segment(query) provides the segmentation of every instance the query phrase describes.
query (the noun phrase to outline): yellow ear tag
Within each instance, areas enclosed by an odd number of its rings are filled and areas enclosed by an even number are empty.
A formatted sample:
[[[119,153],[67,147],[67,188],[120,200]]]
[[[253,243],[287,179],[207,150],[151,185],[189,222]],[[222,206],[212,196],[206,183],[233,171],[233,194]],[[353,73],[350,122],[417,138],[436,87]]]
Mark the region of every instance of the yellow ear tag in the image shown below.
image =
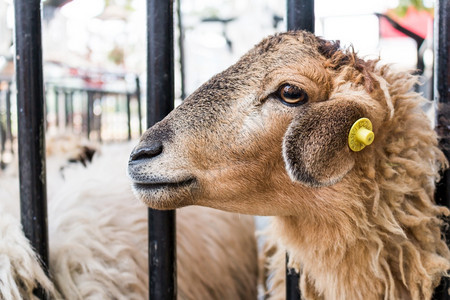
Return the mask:
[[[350,130],[348,138],[348,144],[352,151],[356,152],[360,151],[373,142],[374,138],[374,134],[372,130],[372,124],[370,120],[366,118],[361,118],[354,123]]]

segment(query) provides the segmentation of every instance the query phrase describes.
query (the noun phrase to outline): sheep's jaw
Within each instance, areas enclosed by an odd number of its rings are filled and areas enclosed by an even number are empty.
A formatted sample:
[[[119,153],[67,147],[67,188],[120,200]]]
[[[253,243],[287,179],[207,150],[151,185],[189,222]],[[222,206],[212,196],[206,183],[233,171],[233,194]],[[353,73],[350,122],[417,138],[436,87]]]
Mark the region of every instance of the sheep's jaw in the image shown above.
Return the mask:
[[[192,176],[184,174],[165,176],[156,170],[152,170],[152,165],[151,160],[148,162],[140,162],[138,163],[130,162],[128,168],[128,175],[132,182],[132,189],[135,195],[148,206],[157,209],[173,209],[191,204],[188,200],[192,199],[192,195],[197,186],[197,180]]]
[[[187,199],[186,195],[190,195],[195,186],[195,179],[190,178],[183,181],[154,183],[150,182],[146,183],[135,182],[132,184],[132,188],[135,195],[149,207],[157,209],[173,209],[192,204],[190,203],[183,203],[186,201],[181,201],[178,199]]]

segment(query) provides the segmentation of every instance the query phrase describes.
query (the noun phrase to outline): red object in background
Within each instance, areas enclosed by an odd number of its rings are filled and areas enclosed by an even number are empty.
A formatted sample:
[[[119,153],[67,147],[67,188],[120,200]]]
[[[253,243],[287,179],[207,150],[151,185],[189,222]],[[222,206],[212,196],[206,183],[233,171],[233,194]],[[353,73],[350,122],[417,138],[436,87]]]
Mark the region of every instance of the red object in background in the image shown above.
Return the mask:
[[[94,88],[100,88],[104,85],[104,81],[100,78],[99,77],[95,78],[94,77],[84,76],[83,79],[87,87]]]
[[[72,77],[73,76],[79,75],[78,69],[71,67],[69,69],[69,73]]]
[[[430,32],[432,32],[433,21],[433,17],[429,12],[425,11],[419,11],[414,7],[409,7],[405,16],[403,17],[399,17],[391,12],[387,12],[386,14],[402,26],[411,31],[415,33],[421,37],[425,39]],[[382,38],[407,37],[406,35],[402,33],[397,30],[384,18],[380,18],[380,35]]]
[[[100,88],[104,85],[104,81],[102,79],[102,74],[98,73],[84,71],[76,68],[70,67],[68,73],[73,77],[81,77],[84,82],[86,87],[93,88]]]

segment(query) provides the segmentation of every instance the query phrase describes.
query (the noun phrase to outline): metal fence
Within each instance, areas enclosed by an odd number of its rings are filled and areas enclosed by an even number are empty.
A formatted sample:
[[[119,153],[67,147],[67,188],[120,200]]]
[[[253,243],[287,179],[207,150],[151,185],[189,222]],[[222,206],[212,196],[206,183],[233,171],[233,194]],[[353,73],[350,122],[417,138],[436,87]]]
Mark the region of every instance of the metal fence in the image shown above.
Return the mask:
[[[93,139],[91,132],[95,133],[94,137],[100,142],[104,140],[111,141],[135,139],[142,134],[142,104],[139,77],[135,76],[135,89],[126,91],[103,89],[105,88],[72,87],[55,84],[45,84],[44,111],[46,117],[45,127],[47,132],[58,132],[71,133],[78,136],[83,135],[88,139]],[[14,104],[11,100],[15,93],[13,80],[9,78],[0,79],[0,169],[5,168],[15,154],[15,138],[17,134],[14,130],[18,118],[14,114]],[[117,128],[122,129],[117,132]]]
[[[40,257],[45,267],[48,265],[48,249],[45,168],[45,139],[44,90],[42,76],[41,31],[40,0],[15,0],[16,61],[17,91],[21,202],[21,218],[25,234]],[[173,0],[168,1],[148,0],[147,13],[148,45],[147,78],[147,126],[151,126],[173,109],[174,88],[173,69]],[[175,211],[157,211],[149,209],[149,296],[152,300],[159,299],[175,299],[177,292],[176,282]],[[437,129],[440,136],[440,144],[447,157],[450,158],[449,85],[449,22],[450,0],[439,0],[436,11],[435,50],[436,55],[435,74],[435,100],[437,107]],[[287,0],[287,19],[288,29],[302,29],[314,32],[314,0]],[[293,270],[287,270],[287,299],[300,299],[299,275]],[[450,198],[449,171],[446,171],[438,187],[436,196],[438,203],[449,206]],[[434,299],[449,299],[447,292],[448,282],[443,282],[436,292]],[[45,296],[39,289],[36,293],[43,300]],[[87,95],[94,95],[100,91],[90,91]],[[132,97],[127,93],[127,101]],[[1,129],[6,132],[11,129]]]
[[[109,125],[106,117],[109,113],[107,105],[111,97],[114,101],[114,114],[125,110],[126,116],[126,129],[127,127],[126,139],[132,140],[132,126],[131,121],[132,115],[131,108],[133,99],[137,105],[136,113],[139,121],[137,130],[133,130],[142,135],[142,114],[140,84],[139,77],[135,77],[135,90],[129,91],[112,90],[101,88],[77,88],[52,84],[46,84],[46,116],[52,115],[52,124],[50,124],[48,117],[46,122],[47,130],[49,127],[64,128],[77,134],[84,134],[87,139],[92,139],[91,133],[95,131],[97,140],[102,141],[102,128]],[[79,100],[78,110],[74,105],[75,97]],[[120,107],[126,107],[122,111]],[[95,108],[100,108],[98,112]]]

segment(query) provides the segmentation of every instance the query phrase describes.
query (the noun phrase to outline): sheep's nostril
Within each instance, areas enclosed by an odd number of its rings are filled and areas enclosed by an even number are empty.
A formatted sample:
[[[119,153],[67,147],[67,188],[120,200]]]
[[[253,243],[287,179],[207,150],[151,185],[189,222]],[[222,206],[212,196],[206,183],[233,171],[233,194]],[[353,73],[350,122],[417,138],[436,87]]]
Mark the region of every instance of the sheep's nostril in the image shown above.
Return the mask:
[[[152,158],[157,156],[162,153],[163,149],[163,144],[159,141],[157,141],[150,144],[143,146],[144,147],[139,147],[134,150],[133,151],[130,156],[130,162],[139,160]]]

